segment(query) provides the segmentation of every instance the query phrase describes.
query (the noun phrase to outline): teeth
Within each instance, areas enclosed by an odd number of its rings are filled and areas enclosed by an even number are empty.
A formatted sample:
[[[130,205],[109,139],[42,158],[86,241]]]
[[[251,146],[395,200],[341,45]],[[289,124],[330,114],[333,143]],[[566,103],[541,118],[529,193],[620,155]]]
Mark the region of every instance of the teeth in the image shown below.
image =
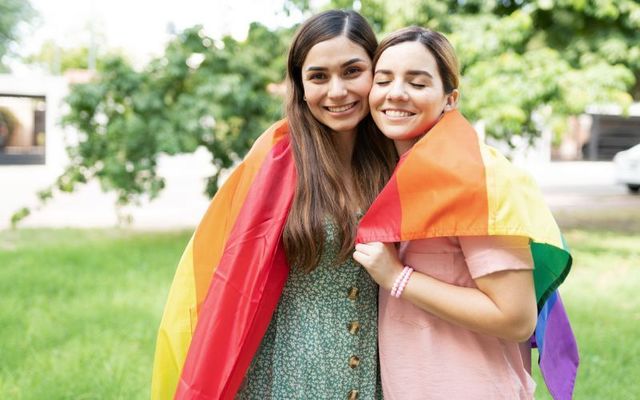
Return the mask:
[[[351,108],[356,104],[354,103],[352,103],[347,105],[336,107],[327,107],[327,109],[331,112],[343,112]]]
[[[394,110],[387,110],[386,109],[385,114],[391,117],[407,117],[412,115],[412,113],[406,111]]]

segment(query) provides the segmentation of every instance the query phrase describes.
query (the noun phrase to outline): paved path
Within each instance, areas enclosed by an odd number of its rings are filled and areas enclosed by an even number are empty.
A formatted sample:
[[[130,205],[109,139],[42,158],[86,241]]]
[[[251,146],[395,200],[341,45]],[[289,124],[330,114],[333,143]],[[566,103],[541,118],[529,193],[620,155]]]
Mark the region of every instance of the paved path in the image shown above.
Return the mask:
[[[529,169],[538,182],[548,203],[552,210],[573,211],[577,209],[598,211],[616,208],[635,209],[640,213],[640,196],[630,194],[625,185],[615,183],[615,177],[613,163],[609,162],[554,162],[545,166]]]

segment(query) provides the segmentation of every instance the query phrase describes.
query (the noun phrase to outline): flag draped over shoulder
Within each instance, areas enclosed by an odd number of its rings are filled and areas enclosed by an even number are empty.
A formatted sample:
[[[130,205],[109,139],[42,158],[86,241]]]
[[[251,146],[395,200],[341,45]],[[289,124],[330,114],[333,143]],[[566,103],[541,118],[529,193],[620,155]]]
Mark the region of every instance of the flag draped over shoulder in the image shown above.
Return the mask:
[[[547,386],[555,399],[571,399],[578,363],[577,346],[565,312],[556,290],[568,274],[572,259],[556,223],[531,177],[513,166],[497,151],[481,142],[471,124],[456,110],[445,114],[441,120],[402,157],[390,180],[361,221],[356,240],[361,243],[374,241],[393,242],[448,236],[507,235],[528,237],[534,262],[534,278],[539,314],[535,335],[539,349],[541,370]]]
[[[152,381],[152,400],[180,399],[232,399],[236,392],[267,328],[288,274],[288,267],[280,239],[294,192],[295,182],[295,170],[286,121],[280,121],[267,130],[256,142],[246,157],[216,194],[183,254],[172,284],[158,334]]]
[[[280,121],[266,131],[217,193],[182,256],[171,287],[158,334],[152,381],[152,399],[233,399],[267,328],[289,272],[281,241],[281,236],[295,188],[295,169],[286,120]],[[531,179],[514,168],[494,150],[480,143],[471,125],[458,112],[450,112],[402,158],[391,179],[362,220],[358,233],[358,242],[381,241],[392,242],[439,236],[488,235],[516,235],[529,237],[535,265],[534,274],[539,311],[535,340],[541,356],[540,363],[543,375],[555,399],[571,398],[578,362],[577,348],[561,301],[555,290],[568,274],[571,259],[556,224]]]

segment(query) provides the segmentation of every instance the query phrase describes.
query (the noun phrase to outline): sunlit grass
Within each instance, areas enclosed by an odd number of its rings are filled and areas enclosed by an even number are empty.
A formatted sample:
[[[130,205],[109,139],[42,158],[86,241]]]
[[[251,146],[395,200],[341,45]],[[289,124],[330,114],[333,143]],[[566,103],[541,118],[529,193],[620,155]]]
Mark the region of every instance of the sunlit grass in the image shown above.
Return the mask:
[[[573,270],[560,290],[578,342],[581,361],[575,392],[575,399],[640,399],[640,387],[633,376],[640,376],[640,340],[640,297],[637,292],[640,287],[640,233],[630,234],[581,230],[573,230],[564,234],[571,247],[574,258]],[[535,377],[538,384],[536,399],[551,399],[537,373]]]
[[[148,399],[151,367],[156,332],[171,277],[182,248],[188,239],[188,233],[133,233],[113,230],[97,231],[63,230],[26,230],[0,233],[0,399]]]

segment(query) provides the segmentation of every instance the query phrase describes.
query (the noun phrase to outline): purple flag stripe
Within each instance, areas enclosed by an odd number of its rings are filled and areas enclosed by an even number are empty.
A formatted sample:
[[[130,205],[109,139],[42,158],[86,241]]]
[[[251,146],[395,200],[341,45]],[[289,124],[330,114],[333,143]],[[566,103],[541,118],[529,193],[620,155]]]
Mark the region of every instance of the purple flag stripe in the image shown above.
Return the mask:
[[[548,299],[540,313],[538,324],[536,328],[535,339],[538,346],[540,357],[539,361],[541,372],[550,393],[555,400],[567,400],[572,398],[579,362],[577,344],[566,313],[559,295],[556,290]]]

